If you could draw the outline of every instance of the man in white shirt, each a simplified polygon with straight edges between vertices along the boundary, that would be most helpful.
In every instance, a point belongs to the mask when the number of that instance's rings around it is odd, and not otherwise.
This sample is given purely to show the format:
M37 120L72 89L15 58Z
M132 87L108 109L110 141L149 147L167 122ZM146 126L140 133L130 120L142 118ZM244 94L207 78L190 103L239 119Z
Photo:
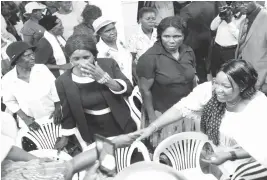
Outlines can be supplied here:
M117 39L117 30L115 26L115 21L109 19L105 17L102 16L100 17L94 21L93 26L95 30L95 34L99 35L100 36L100 40L97 44L98 55L96 56L99 58L111 58L115 60L118 64L123 74L129 79L131 83L133 83L132 68L133 63L133 59L131 54L129 50L127 49L125 44L120 40Z
M60 101L56 90L55 83L55 78L46 66L42 64L35 64L35 60L33 52L33 48L24 42L14 42L8 46L6 52L9 57L11 61L11 66L15 65L16 66L3 77L2 82L3 102L11 112L16 113L20 119L19 126L25 127L25 123L30 129L39 129L40 126L35 121L35 120L46 116L50 118L54 117L54 122L59 123L61 119L61 112Z
M241 14L240 12L235 13L235 11L240 11L237 9L231 10L229 6L225 6L220 8L220 12L218 16L212 21L210 27L212 31L217 31L215 39L215 43L212 51L211 70L212 76L215 77L222 64L227 61L231 59L234 59L235 55L235 50L237 46L238 42L239 33L240 27L240 25L242 21L246 16Z

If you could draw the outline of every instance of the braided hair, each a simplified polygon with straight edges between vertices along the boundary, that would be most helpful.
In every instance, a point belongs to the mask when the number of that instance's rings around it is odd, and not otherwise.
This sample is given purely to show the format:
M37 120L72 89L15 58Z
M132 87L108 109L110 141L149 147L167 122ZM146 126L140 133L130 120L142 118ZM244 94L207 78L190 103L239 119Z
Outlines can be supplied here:
M233 81L237 84L240 89L240 97L243 99L249 99L256 93L255 84L256 84L258 75L255 69L247 62L243 60L233 59L235 60L230 60L223 64L219 72L223 72L227 75L230 82ZM202 132L206 134L209 138L215 145L219 145L219 129L221 124L222 118L225 113L226 109L226 102L222 102L218 101L215 91L212 92L212 97L204 107L203 112L201 116L201 124L200 122Z

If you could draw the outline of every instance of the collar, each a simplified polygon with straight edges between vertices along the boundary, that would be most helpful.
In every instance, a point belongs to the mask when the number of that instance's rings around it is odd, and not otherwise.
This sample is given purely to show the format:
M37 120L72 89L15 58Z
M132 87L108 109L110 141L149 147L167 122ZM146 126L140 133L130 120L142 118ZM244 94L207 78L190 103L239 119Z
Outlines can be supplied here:
M14 68L9 72L12 74L12 78L15 80L22 80L18 78L17 68L15 65ZM30 74L31 77L32 73L35 71L36 63L32 68Z
M95 80L89 77L80 77L76 75L73 73L70 75L72 76L72 80L77 83L83 84L88 83L94 82Z
M158 39L158 42L157 40L153 46L153 48L150 48L146 53L146 54L151 55L160 55L160 54L169 56L170 54L170 53L166 51L164 47L163 47L161 42ZM188 46L184 44L182 44L179 48L179 53L182 54L186 52L192 52L193 50Z
M148 36L143 32L141 23L139 23L138 31L138 35L144 36ZM154 27L152 33L151 40L153 36L154 37L156 38L157 34L157 32L156 27L155 29Z
M125 49L126 47L123 43L123 42L117 39L116 43L118 48L118 50L115 49L110 47L100 38L99 42L97 43L97 47L99 51L106 52L107 54L110 50L115 51L119 51L120 47L124 48Z
M247 15L247 18L249 22L253 22L253 21L261 10L260 6L259 8L258 6L254 11Z

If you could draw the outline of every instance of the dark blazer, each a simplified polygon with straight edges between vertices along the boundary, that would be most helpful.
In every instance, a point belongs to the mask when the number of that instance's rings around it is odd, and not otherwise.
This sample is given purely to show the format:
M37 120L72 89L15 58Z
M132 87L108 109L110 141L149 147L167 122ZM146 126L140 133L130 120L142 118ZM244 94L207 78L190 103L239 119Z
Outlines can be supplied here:
M41 38L36 46L35 53L35 63L38 64L49 64L56 65L56 59L54 57L54 53L51 45L48 40L44 37L42 38ZM60 76L59 70L57 69L50 69L50 70L56 78ZM69 63L69 60L65 54L66 59L66 62ZM65 51L64 47L61 47L63 51L64 55L65 53Z
M56 65L56 61L53 54L53 50L52 47L46 38L42 37L38 43L37 43L35 51L35 63L38 64L49 64ZM59 77L60 74L58 69L50 69L50 70L56 78Z
M93 134L89 131L80 98L79 90L75 83L72 81L71 70L68 70L58 78L55 83L60 100L62 108L63 117L62 128L67 129L71 129L77 126L80 132L83 139L87 142L92 142ZM136 128L136 126L131 118L130 114L130 110L123 98L123 96L127 96L131 95L133 88L129 80L124 76L115 60L106 58L97 58L98 65L114 79L120 79L125 81L127 85L127 91L123 94L117 95L111 92L107 86L99 84L99 89L103 95L107 103L111 109L112 114L119 125L124 131L124 133L128 133L134 131Z
M191 47L194 51L195 50L199 48L203 48L204 44L207 51L207 49L211 40L210 24L215 17L216 15L216 7L214 2L198 1L195 2L192 2L186 6L182 8L180 12L180 16L184 18L184 19L187 23L188 29L188 34L186 38L185 39L184 43Z

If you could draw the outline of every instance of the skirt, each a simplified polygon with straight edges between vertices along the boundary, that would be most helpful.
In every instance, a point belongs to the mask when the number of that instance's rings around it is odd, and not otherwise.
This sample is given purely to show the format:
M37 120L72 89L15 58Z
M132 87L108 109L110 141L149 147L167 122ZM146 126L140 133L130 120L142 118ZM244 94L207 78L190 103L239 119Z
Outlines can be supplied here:
M71 172L69 168L68 169L68 164L64 161L43 162L39 159L33 159L35 160L27 161L28 162L20 161L16 162L9 160L4 160L1 165L1 180L54 180L71 180Z

